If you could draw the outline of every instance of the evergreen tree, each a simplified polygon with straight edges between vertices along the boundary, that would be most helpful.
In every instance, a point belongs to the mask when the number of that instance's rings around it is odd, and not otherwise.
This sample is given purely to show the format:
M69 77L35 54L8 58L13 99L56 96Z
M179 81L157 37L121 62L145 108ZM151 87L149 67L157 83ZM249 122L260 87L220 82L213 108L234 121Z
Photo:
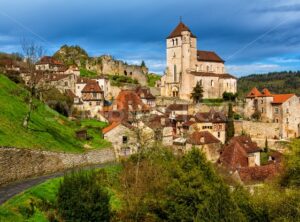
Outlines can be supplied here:
M203 95L203 88L200 83L199 80L196 85L193 89L193 92L191 94L191 99L192 99L194 103L198 103L202 101Z
M228 114L228 118L226 130L226 139L227 143L233 136L234 138L235 131L234 127L233 116L232 103L229 103Z
M269 149L267 137L266 137L265 141L265 145L264 150L266 152L268 152Z
M142 60L141 65L141 67L146 67L146 65L144 61L145 60Z

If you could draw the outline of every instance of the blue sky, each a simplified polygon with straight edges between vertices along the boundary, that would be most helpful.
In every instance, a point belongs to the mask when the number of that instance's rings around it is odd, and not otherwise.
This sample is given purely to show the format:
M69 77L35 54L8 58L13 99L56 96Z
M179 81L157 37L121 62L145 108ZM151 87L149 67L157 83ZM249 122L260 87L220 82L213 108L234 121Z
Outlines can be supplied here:
M175 0L106 0L25 0L0 0L0 51L9 52L20 51L20 42L22 38L33 39L46 48L48 54L53 54L62 44L80 45L91 55L111 54L116 58L124 60L132 64L139 64L143 59L152 72L163 73L165 66L165 38L179 22L179 16L183 16L183 21L198 38L198 49L215 51L226 61L227 71L238 76L254 73L260 73L285 70L300 70L300 0Z

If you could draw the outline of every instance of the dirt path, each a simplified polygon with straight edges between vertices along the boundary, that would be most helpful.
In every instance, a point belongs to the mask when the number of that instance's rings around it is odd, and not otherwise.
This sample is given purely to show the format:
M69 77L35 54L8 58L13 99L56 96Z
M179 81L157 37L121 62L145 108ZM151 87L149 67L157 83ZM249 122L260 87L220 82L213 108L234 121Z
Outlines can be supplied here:
M42 183L49 179L50 179L63 176L65 172L69 172L72 170L66 170L66 171L54 173L52 174L28 179L9 184L3 187L0 187L0 205L2 204L14 196L34 186ZM97 165L80 168L83 169L90 169L103 168L107 166L113 165L116 163L105 163Z

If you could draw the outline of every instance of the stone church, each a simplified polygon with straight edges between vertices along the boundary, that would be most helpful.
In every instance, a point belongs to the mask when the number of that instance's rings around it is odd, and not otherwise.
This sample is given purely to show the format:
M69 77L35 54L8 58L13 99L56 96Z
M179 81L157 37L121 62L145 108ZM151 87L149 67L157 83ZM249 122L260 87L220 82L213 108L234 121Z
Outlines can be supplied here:
M225 61L212 51L197 50L197 38L184 23L180 22L177 26L166 39L166 54L167 68L161 80L161 95L167 97L177 97L181 99L190 100L191 92L198 81L202 85L204 92L202 97L211 99L216 98L222 98L222 94L225 92L229 92L236 93L237 89L237 81L236 77L226 73L224 65Z

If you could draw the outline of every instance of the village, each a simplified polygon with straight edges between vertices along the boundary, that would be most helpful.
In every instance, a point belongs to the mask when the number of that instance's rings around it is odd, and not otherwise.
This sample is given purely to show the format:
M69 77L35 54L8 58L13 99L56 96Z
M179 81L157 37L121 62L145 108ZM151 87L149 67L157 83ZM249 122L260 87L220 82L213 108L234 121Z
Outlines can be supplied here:
M139 84L129 84L115 85L109 75L103 74L92 77L81 77L79 65L75 64L67 66L61 61L51 56L43 56L35 65L33 73L25 69L14 61L6 60L0 61L6 73L17 73L28 86L34 86L38 88L48 88L53 87L71 98L72 104L69 108L69 118L81 118L92 119L107 123L108 126L102 129L103 138L112 144L117 159L125 158L156 143L160 143L166 147L171 147L176 154L183 155L194 147L204 152L207 159L225 170L234 180L244 184L258 184L273 178L281 172L282 153L285 152L290 139L299 137L300 131L300 98L293 94L274 94L264 87L261 91L254 87L244 98L236 98L237 88L237 78L230 74L226 73L225 61L212 51L202 51L197 49L197 38L185 24L180 22L166 39L166 70L161 79L156 82L154 87L146 86L146 73L136 72L135 68L130 67L117 71L116 75L136 79ZM87 132L83 130L77 133L84 138L88 137ZM223 95L229 95L233 98L225 100ZM222 100L219 104L213 103Z

